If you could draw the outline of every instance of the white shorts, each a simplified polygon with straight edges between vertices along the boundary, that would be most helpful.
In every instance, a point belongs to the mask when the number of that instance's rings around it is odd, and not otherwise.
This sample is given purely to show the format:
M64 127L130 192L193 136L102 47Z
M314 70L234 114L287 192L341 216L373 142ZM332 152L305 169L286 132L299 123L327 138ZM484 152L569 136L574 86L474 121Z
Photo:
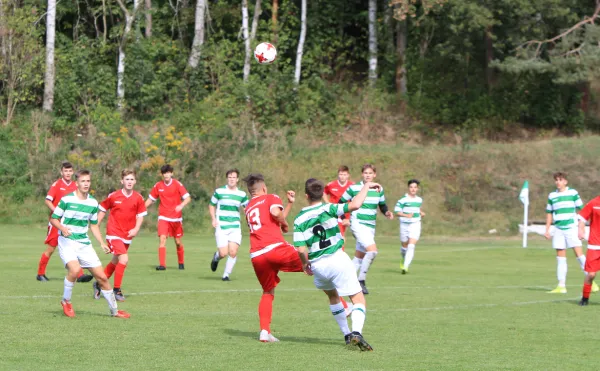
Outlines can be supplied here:
M351 226L351 230L353 235L356 240L356 250L362 252L366 252L366 248L371 245L375 245L374 235L375 237L375 229L355 222Z
M319 259L312 263L311 266L314 276L314 283L317 289L324 290L330 290L337 289L339 296L347 296L356 294L362 290L357 277L355 268L351 260L347 254L340 249L332 255Z
M578 236L578 227L574 227L566 230L562 230L555 227L554 232L552 239L552 245L554 249L561 250L569 248L580 247L582 246L582 242Z
M215 228L215 236L216 240L217 248L223 248L228 246L229 242L237 243L238 247L241 243L242 237L240 228L236 228L228 229L223 230L219 228Z
M82 268L94 268L102 265L100 260L96 252L91 244L88 245L80 243L70 239L59 236L58 239L58 249L60 257L63 262L64 266L69 262L77 260Z
M418 240L420 238L421 230L421 222L414 222L410 223L400 223L400 239L402 243L406 242L410 239Z

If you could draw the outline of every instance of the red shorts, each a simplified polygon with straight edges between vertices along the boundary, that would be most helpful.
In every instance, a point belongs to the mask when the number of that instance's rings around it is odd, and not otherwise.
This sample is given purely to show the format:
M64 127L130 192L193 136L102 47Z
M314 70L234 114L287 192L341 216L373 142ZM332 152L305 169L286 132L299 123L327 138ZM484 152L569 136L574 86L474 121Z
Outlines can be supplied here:
M110 239L112 240L107 240L107 244L111 251L114 255L120 255L127 254L130 244L125 244L122 240L118 239Z
M59 233L58 235L58 230L52 226L48 226L47 236L44 243L52 247L57 247L58 245L58 239Z
M292 245L286 243L262 255L252 258L252 264L256 275L262 287L265 292L269 291L275 288L280 281L278 275L279 271L288 272L303 272L302 262L301 261L297 251Z
M171 222L159 219L157 228L158 236L163 236L174 237L178 238L183 236L183 231L182 222Z
M584 268L585 272L596 272L600 271L600 250L594 250L588 249L586 255L586 261L585 266Z

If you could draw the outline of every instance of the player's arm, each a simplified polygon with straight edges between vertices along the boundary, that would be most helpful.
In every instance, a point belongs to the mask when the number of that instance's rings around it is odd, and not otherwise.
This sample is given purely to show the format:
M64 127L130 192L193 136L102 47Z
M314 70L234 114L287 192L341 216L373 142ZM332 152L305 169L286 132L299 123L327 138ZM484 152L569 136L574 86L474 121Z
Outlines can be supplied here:
M546 239L550 239L550 230L552 223L553 219L552 212L552 207L550 203L548 203L546 209L546 214L545 233L545 237ZM526 225L525 228L527 227Z
M585 231L586 223L590 221L591 221L593 214L593 207L592 202L590 202L579 212L578 217L578 236L581 241L585 238Z
M102 224L101 223L105 216L108 210L110 210L110 194L109 197L104 200L99 204L98 215L97 220L98 218L98 224Z
M99 243L106 254L110 253L110 249L109 248L103 239L100 230L97 220L95 224L90 222L90 226L89 228L92 233L94 237Z
M142 225L144 220L144 216L139 216L139 214L136 218L136 224L134 228L128 232L128 237L135 237L141 228Z
M213 228L216 228L218 225L218 223L216 219L216 207L211 204L209 204L208 207L209 213L211 217L212 223Z
M150 195L147 200L145 202L145 207L147 208L155 202L155 201Z
M54 212L55 207L54 206L50 200L46 199L45 200L45 204L51 212Z
M175 211L179 212L186 206L191 202L191 198L189 194L187 194L183 196L184 198L182 202L175 208Z
M392 220L394 216L393 212L389 209L386 203L384 192L382 187L380 187L381 193L379 204L380 211L384 214L387 219Z
M66 208L66 203L61 200L53 212L50 219L50 224L55 228L60 231L63 236L67 237L71 235L71 232L69 228L62 224L60 220L62 217Z
M307 251L305 246L301 246L297 248L297 249L300 259L302 262L303 269L306 274L310 276L314 275L313 274L310 263L308 259L308 256Z
M287 217L289 214L293 206L293 204L295 201L295 192L293 191L287 191L287 195L288 203L283 211L283 215L284 219L287 219Z
M363 204L367 196L370 189L377 189L381 187L378 183L369 182L364 184L364 185L358 194L352 198L348 205L348 212L352 212L359 209Z
M98 215L98 224L101 224L106 214L106 211L99 210Z

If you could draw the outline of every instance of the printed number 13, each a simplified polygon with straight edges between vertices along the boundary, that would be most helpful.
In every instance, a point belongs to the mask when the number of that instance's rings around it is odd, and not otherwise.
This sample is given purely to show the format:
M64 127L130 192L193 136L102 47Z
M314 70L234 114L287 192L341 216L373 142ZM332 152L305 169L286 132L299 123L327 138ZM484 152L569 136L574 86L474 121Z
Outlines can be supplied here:
M260 214L259 209L253 209L248 215L248 225L251 233L255 232L260 229L262 225L260 221Z

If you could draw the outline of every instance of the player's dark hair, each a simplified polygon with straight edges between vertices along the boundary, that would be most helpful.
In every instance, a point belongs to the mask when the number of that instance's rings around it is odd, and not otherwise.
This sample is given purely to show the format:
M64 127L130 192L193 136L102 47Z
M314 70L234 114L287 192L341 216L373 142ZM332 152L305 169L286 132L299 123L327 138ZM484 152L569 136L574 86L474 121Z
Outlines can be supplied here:
M122 179L129 175L132 175L137 178L135 171L130 169L123 169L121 173L121 177Z
M368 164L364 164L361 169L361 173L365 173L363 172L367 169L371 169L374 173L376 173L376 169L375 166L369 163Z
M338 173L341 172L350 172L349 167L345 165L340 165L338 169Z
M416 184L418 186L420 185L420 181L416 179L410 179L408 182L408 184L409 188L411 184Z
M237 168L235 168L228 170L226 173L226 177L227 177L231 174L235 173L238 178L239 178L240 172Z
M247 184L247 187L250 193L254 193L255 192L257 187L260 183L264 183L264 177L262 174L258 173L252 173L248 175L242 180Z
M165 173L169 172L173 173L174 169L173 168L170 164L166 164L161 167L161 174L165 174Z
M71 162L66 161L61 163L61 170L66 169L73 169L73 166Z
M562 172L557 172L553 174L553 178L554 180L563 179L568 180L567 175L566 173Z
M75 175L75 179L77 180L82 176L91 176L91 171L90 171L86 169L82 169L78 171L77 171Z
M309 178L305 183L305 192L308 196L310 201L313 202L322 200L325 186L324 183L314 178Z

